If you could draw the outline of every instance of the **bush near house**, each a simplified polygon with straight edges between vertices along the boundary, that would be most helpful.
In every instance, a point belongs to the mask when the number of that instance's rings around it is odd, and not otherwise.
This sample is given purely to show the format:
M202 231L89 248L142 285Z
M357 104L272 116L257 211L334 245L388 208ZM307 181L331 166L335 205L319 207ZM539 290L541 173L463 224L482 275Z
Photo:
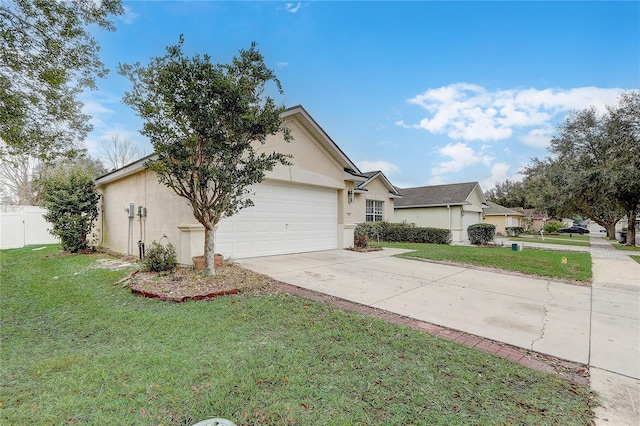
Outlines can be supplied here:
M470 225L467 229L468 237L471 244L478 245L482 245L486 244L494 239L495 235L495 225L491 224L483 223L477 223L479 224Z
M355 232L356 238L360 235L366 235L369 240L391 242L406 242L421 243L444 244L450 244L452 239L450 230L437 228L423 227L417 227L409 224L380 221L381 222L371 222L361 223L356 226Z
M561 222L553 221L551 222L547 222L544 226L544 231L550 233L556 232L563 227L565 225Z
M142 270L146 272L157 272L170 271L176 268L177 264L177 256L175 248L170 242L165 246L155 241L153 241L142 262Z
M508 237L509 236L516 237L524 233L524 228L522 227L506 227L505 229Z

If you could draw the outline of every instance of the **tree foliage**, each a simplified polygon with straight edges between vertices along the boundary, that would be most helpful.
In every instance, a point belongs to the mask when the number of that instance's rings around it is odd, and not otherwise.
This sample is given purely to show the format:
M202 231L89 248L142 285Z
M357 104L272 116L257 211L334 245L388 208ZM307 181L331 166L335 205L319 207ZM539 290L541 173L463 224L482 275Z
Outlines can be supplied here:
M153 58L149 64L120 65L119 72L131 80L133 87L125 96L124 101L133 108L144 121L141 133L149 138L155 154L146 164L148 168L156 172L159 180L189 202L195 218L205 227L205 261L207 271L214 273L214 227L222 218L231 216L243 208L252 205L249 195L249 187L264 180L265 172L280 164L288 164L288 156L278 153L258 152L253 144L264 143L267 136L282 132L286 141L291 141L290 129L286 128L280 115L284 110L284 106L277 106L272 98L264 94L267 83L274 83L278 91L282 93L280 82L268 67L254 42L248 50L241 50L230 64L212 64L209 55L188 57L182 52L183 37L177 45L168 47L166 56Z
M514 181L507 179L505 182L496 184L495 188L485 191L484 195L487 200L508 208L522 207L523 208L531 208L533 207L528 200L526 194L526 190L523 181Z
M551 216L570 216L578 214L589 218L607 229L608 236L613 237L615 224L626 214L632 224L637 214L640 202L640 92L627 92L622 95L617 106L609 106L603 115L594 108L574 112L558 127L556 136L552 139L549 149L551 156L543 160L534 159L533 164L525 170L525 183L537 207L545 208ZM630 235L629 244L635 244L634 235Z
M99 47L94 39L86 30L87 26L93 24L107 30L114 30L113 24L107 16L123 14L121 0L3 0L0 4L0 138L4 143L0 148L0 154L27 154L43 160L50 160L63 156L74 156L79 149L79 144L90 130L89 117L82 113L77 97L84 89L95 89L95 77L103 77L107 72L98 56Z
M65 168L59 168L42 179L42 204L48 211L44 217L52 226L50 232L61 239L62 249L73 253L88 247L88 237L95 221L98 216L98 203L100 196L95 187L93 174L81 166Z

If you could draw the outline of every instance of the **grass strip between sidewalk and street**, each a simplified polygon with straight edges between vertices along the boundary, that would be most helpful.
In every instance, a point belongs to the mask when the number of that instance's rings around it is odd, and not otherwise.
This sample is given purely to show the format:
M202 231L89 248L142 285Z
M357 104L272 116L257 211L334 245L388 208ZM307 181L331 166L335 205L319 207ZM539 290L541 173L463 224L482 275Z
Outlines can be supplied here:
M467 246L458 246L435 244L400 243L382 243L386 247L410 249L415 250L398 256L410 258L416 258L494 268L555 279L585 282L589 282L592 278L591 258L589 253L538 249L525 247L523 251L513 251L510 247L489 246L485 247Z
M1 251L1 273L0 422L5 425L72 424L189 425L210 417L228 418L240 425L267 424L271 425L502 424L537 424L592 425L595 395L590 390L485 353L407 327L274 291L222 297L207 301L176 303L133 296L127 288L115 284L131 271L113 271L97 268L96 255L59 255L57 245L38 251L28 248Z
M544 236L544 238L540 237L526 236L512 237L508 237L509 242L527 242L541 244L560 245L573 246L590 247L589 237L575 235L577 236L570 238L565 235L563 236Z

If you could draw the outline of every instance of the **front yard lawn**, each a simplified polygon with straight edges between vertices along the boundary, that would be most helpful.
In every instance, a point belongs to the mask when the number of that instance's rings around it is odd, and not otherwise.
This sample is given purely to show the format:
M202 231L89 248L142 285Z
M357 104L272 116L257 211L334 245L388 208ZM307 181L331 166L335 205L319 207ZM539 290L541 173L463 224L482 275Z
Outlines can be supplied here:
M584 282L589 282L592 277L591 258L589 253L545 250L530 248L526 248L522 251L512 251L510 247L499 247L489 246L485 247L457 246L434 244L400 243L383 243L388 247L411 249L415 251L399 255L403 257L412 257L440 261L452 262L500 269L556 279Z
M487 354L409 328L271 290L222 297L206 301L175 303L133 296L128 288L114 284L129 272L98 269L95 255L57 255L57 245L36 252L29 248L1 251L1 273L0 423L5 425L72 424L189 425L210 417L229 418L239 425L534 424L591 425L594 397L590 390Z

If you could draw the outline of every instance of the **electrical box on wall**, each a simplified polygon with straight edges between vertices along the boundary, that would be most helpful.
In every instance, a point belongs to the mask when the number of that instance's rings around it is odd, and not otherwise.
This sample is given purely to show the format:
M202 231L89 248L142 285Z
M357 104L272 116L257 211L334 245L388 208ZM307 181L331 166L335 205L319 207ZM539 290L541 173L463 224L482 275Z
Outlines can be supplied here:
M134 205L133 203L129 203L124 209L127 214L127 215L129 218L133 218L135 215L135 210Z

